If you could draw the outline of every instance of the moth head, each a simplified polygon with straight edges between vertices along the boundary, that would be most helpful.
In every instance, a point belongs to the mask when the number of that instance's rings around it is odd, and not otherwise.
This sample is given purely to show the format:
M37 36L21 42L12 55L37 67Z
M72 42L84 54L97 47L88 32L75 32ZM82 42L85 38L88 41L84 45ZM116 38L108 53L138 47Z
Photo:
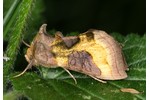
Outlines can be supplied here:
M32 45L29 45L25 43L29 48L28 48L26 53L25 56L25 57L29 64L28 65L23 72L15 76L16 77L18 77L25 73L26 70L32 67L32 65L36 65L37 63L35 59L34 58L35 54L35 50L37 46L37 45L39 42L45 45L46 46L50 44L51 44L54 39L53 37L47 34L46 29L47 24L43 24L40 28L37 34L33 40L31 44Z
M33 59L33 47L31 45L31 47L27 49L27 51L25 55L26 60L29 62Z
M14 77L14 78L18 77L22 75L30 68L31 68L34 63L33 54L33 47L35 46L31 45L28 45L28 44L26 45L30 48L27 49L27 52L25 56L26 59L29 63L25 69L24 70L24 71L19 74L15 76Z

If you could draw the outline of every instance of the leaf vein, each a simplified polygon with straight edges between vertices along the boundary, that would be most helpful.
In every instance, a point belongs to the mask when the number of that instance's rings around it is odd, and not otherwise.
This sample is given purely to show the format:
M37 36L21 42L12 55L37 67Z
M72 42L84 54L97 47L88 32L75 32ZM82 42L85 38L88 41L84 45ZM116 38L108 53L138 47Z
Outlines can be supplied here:
M98 96L91 92L86 90L86 89L83 88L78 85L75 85L69 82L65 81L63 82L65 82L75 87L76 87L81 90L89 94L94 97L95 97L101 100L105 100L105 99L99 96Z

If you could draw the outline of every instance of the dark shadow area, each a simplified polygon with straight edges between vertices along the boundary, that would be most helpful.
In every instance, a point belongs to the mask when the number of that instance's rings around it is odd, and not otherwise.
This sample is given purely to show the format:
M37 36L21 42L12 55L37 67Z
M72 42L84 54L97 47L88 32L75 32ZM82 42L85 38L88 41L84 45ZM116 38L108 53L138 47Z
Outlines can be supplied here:
M48 25L48 29L55 29L63 32L63 34L67 34L67 33L76 31L83 32L84 32L91 28L104 30L108 32L118 32L125 35L131 33L131 32L141 34L141 35L145 33L146 31L146 0L44 0L45 5L46 7L45 11L43 15L45 17L45 21Z

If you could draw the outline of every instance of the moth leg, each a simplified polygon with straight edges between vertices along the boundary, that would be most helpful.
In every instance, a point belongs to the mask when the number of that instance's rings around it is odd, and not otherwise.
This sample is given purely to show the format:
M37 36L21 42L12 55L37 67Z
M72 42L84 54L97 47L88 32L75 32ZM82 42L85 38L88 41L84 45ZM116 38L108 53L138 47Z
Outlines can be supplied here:
M98 81L102 83L107 83L107 82L99 79L91 75L89 75L89 76Z
M77 83L77 82L75 78L70 72L70 71L65 68L63 68L73 79L76 85Z
M12 78L14 78L18 77L24 74L28 69L32 67L33 61L32 59L31 61L28 65L24 70L24 71L17 75Z
M27 43L22 39L22 41L26 46L30 48L30 45Z

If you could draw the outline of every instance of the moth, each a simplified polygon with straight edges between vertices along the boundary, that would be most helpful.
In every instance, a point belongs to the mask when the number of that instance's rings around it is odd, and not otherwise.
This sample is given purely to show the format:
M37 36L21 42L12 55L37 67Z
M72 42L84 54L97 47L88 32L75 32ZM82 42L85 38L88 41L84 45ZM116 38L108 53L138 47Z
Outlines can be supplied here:
M36 66L41 65L48 68L52 68L61 67L67 71L75 81L76 83L75 77L74 79L73 75L68 71L71 70L78 72L83 73L99 81L103 82L105 82L101 80L118 80L127 78L126 70L128 70L128 67L124 57L121 49L121 45L112 37L105 32L100 30L88 30L88 31L78 35L79 36L72 36L64 37L61 32L56 32L54 37L48 34L47 35L46 28L47 24L43 24L40 28L39 31L32 42L31 45L28 45L29 49L28 47L25 57L29 64L23 72L16 76L15 77L22 75L25 71L33 66Z

